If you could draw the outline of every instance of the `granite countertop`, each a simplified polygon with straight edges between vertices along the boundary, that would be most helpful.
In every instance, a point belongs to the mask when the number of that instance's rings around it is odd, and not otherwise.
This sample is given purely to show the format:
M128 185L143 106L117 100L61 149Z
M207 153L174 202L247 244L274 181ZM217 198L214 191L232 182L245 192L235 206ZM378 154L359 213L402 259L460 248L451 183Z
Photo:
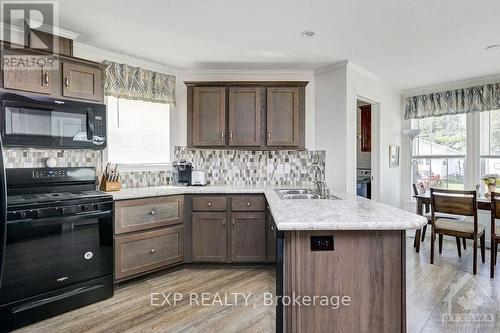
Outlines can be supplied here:
M391 206L342 192L334 191L330 193L339 199L311 200L281 200L274 190L275 187L238 185L234 186L208 186L199 187L182 187L168 186L148 187L124 189L118 192L112 193L114 200L120 200L182 194L223 194L260 193L265 195L267 200L277 228L284 231L291 230L408 230L421 228L428 223L426 218ZM286 186L279 186L279 188L286 188Z

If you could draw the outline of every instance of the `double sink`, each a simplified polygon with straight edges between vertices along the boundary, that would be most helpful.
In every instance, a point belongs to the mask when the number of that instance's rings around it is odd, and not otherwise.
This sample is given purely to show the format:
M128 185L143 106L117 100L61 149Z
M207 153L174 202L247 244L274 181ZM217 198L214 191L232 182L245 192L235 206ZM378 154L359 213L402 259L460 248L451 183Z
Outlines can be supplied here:
M275 191L282 200L299 199L311 200L315 199L340 199L336 197L331 195L325 198L322 198L320 195L313 193L313 191L309 189L276 189Z

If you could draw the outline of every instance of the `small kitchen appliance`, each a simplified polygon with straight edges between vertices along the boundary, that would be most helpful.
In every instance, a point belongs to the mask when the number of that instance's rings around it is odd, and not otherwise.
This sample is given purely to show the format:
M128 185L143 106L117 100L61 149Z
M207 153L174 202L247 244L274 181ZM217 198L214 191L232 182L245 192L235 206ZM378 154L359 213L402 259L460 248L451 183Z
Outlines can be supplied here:
M172 165L173 167L172 175L173 179L173 182L175 186L190 186L191 184L192 168L192 163L185 160L177 160L179 161L174 161Z
M206 175L205 171L198 170L194 170L192 171L191 180L191 185L194 186L203 186L207 185L206 179Z

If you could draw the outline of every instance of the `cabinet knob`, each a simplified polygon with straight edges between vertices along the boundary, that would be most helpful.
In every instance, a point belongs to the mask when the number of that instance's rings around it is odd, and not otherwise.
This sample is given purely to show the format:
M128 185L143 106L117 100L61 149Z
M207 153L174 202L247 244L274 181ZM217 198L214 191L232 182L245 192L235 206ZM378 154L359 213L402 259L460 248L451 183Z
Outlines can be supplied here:
M267 133L268 140L271 140L271 132L269 129Z
M151 254L155 253L155 249L151 249L150 252Z
M270 229L273 231L274 231L274 226L272 224Z
M251 206L251 202L247 202L247 207L250 207Z
M155 215L156 213L156 211L155 210L151 210L150 212L149 210L149 215Z
M211 201L210 203L209 201L207 204L208 207L211 207L212 205Z
M235 225L235 219L232 219L232 225Z

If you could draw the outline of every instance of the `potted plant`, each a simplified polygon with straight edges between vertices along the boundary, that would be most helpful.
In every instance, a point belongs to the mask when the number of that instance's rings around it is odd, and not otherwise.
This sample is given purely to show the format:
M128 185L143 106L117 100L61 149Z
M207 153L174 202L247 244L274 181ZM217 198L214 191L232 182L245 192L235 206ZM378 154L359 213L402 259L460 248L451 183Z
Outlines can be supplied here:
M500 176L497 174L484 174L481 179L486 186L487 188L487 192L485 193L485 197L489 198L491 194L491 192L494 192L496 187L497 181L499 181L500 180Z

